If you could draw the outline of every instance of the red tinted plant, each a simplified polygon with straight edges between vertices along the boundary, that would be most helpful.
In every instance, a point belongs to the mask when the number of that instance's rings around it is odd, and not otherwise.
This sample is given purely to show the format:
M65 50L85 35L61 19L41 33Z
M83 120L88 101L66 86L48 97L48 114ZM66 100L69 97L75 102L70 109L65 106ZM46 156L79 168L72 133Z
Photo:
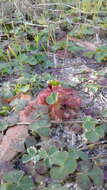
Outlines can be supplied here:
M32 113L36 110L38 106L42 106L47 105L49 108L49 113L52 119L57 121L64 120L72 119L76 118L77 114L80 109L81 101L80 97L78 96L76 91L70 88L64 88L59 85L60 86L53 86L49 85L49 87L43 90L38 94L37 98L33 101L21 112L20 116L20 120L23 121L30 121L31 119ZM56 103L54 104L50 104L50 105L46 102L46 98L51 95L52 92L54 92L58 94L58 99Z

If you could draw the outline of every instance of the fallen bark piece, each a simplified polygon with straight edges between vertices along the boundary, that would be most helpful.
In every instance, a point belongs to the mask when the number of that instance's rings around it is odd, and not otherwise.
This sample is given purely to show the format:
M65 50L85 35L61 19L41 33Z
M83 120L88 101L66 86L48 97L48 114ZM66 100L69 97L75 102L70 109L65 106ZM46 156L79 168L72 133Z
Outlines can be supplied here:
M25 140L28 136L28 131L26 126L24 125L18 125L16 126L15 126L11 128L9 128L4 136L2 141L0 145L0 161L9 161L14 158L14 155L15 157L17 153L22 151L21 149L15 148L20 145L21 148L21 145L23 150L24 140L25 142Z

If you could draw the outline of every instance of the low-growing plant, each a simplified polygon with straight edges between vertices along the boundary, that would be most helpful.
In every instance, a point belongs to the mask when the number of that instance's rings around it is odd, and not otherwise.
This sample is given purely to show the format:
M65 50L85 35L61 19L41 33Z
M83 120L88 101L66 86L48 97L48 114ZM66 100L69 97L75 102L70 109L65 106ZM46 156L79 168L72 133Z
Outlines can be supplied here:
M74 43L67 41L60 41L62 42L57 42L52 46L52 50L56 52L58 50L66 50L70 52L75 53L80 51L84 49L84 48L81 47L74 44Z
M84 118L83 128L85 129L85 133L84 134L87 140L92 141L90 142L95 142L99 140L100 138L104 137L105 131L104 126L100 124L99 126L98 121L89 116L85 117L87 118Z
M41 159L42 161L49 170L49 174L52 179L57 180L57 182L62 182L71 174L75 173L77 177L76 178L78 184L82 189L87 190L88 190L89 186L91 189L92 184L98 185L102 185L103 183L104 178L103 177L103 171L98 167L93 165L94 163L89 157L87 154L80 150L75 148L73 148L67 151L60 151L54 146L50 146L46 151L42 149L42 148L38 150L34 147L29 147L27 150L27 154L23 155L22 160L23 163L31 162L32 161L38 168L38 164ZM54 185L50 187L56 190L61 188L61 185L55 186L57 185ZM49 187L48 187L47 190L51 188ZM64 187L62 186L62 188L66 188Z
M2 189L8 190L12 189L10 190L16 190L14 189L19 190L24 190L29 189L27 190L32 190L36 187L35 186L31 177L30 176L26 176L23 171L19 170L20 171L16 170L12 170L14 171L6 172L8 173L4 175L4 180L6 183L0 185L1 190Z
M93 28L94 27L91 27L87 25L80 25L82 26L78 26L77 29L76 29L73 31L68 33L69 36L72 36L82 38L87 36L91 36L91 38L93 34L94 36L95 32Z
M86 56L90 58L94 58L93 57L97 60L96 61L100 63L100 62L105 61L107 60L107 46L102 46L98 48L97 47L96 51L92 52L88 52L84 54Z

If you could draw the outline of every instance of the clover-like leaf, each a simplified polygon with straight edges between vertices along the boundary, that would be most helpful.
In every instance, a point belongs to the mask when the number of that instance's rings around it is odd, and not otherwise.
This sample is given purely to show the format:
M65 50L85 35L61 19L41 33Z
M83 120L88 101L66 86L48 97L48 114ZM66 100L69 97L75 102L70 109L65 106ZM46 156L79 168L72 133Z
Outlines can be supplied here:
M83 174L82 174L78 176L76 180L79 187L83 190L89 190L91 188L92 184L88 176L89 175Z
M22 158L22 162L25 163L30 162L28 161L33 161L35 163L40 160L40 156L39 156L37 151L35 147L30 147L27 149L27 153L29 154L24 154Z
M104 176L103 172L100 168L96 167L92 169L88 174L92 179L95 185L102 185L104 181Z
M55 104L58 100L58 93L54 92L52 92L51 95L46 98L46 102L49 104Z
M92 83L91 84L87 84L86 86L91 92L95 94L95 92L96 94L100 86L98 84Z
M28 83L27 85L25 85L19 88L18 91L21 92L25 93L26 92L29 90L30 86Z
M32 155L30 156L35 156L37 153L37 149L33 146L29 147L27 150L28 154Z
M6 99L11 99L14 95L13 91L10 89L4 88L2 94L3 98Z
M34 122L30 125L29 124L29 129L30 129L36 132L39 130L37 129L48 127L52 126L51 125L50 120L49 119L44 117L44 118L39 119Z
M80 159L81 158L83 160L88 160L89 158L87 154L82 151L78 150L77 153Z
M75 148L73 148L69 150L69 156L70 156L75 159L78 159L79 158L83 160L87 160L88 159L88 155L82 151L79 150Z
M107 118L107 109L106 109L102 112L102 116L106 118Z
M24 154L22 158L22 162L25 163L27 163L33 160L34 157L30 156L32 155Z
M15 170L11 171L9 171L9 172L5 174L4 179L6 182L11 183L18 183L20 181L24 174L24 172L20 170L21 171Z
M56 165L64 166L64 164L68 158L68 154L69 156L68 152L64 151L63 152L57 151L58 152L54 152L51 156L51 162Z
M93 130L92 130L90 131L89 131L85 133L85 137L90 141L93 142L95 142L99 140L99 134L97 133Z
M105 130L104 132L104 127L105 126L101 125L96 127L95 132L99 134L100 137L104 137L104 134Z
M41 136L48 137L50 133L51 129L50 131L50 128L44 127L37 129L37 133Z
M51 167L50 173L51 177L56 180L64 180L64 178L69 174L66 170L65 172L65 168L63 167L53 167L52 169Z
M96 120L89 116L85 117L84 120L83 127L88 130L94 129L95 126L97 122Z
M74 172L75 171L77 167L77 163L75 159L69 157L66 161L63 166L59 167L54 167L50 170L50 174L53 179L58 180L65 180L63 179L69 175L69 174Z
M92 169L93 165L93 163L89 160L82 160L84 161L80 161L78 164L78 169L80 172L84 172L85 173L90 170Z
M13 108L14 107L15 110L18 111L22 110L28 103L28 101L26 100L22 100L17 98L10 103L10 104Z
M31 177L27 176L24 176L20 181L18 185L22 190L31 190L35 188L35 186Z
M0 120L0 131L5 131L3 130L7 129L8 125L8 122L4 119L2 120Z

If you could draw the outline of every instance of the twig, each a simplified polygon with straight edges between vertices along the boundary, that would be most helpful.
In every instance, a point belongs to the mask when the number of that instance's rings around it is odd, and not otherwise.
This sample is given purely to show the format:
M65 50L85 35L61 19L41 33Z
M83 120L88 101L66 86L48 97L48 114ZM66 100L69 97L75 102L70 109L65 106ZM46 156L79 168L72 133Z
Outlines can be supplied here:
M76 120L62 121L56 121L52 120L51 123L59 124L63 123L61 124L67 124L80 123L84 123L84 121L80 120ZM30 125L32 123L28 122L18 122L20 123L16 123L16 125ZM101 122L107 123L107 120L103 120L99 119L96 121L103 123Z
M20 123L16 123L16 125L30 125L32 123L28 122L18 122Z
M61 3L47 3L43 4L38 4L37 7L46 6L44 7L48 6L52 6L57 5L62 6L60 5L71 8L72 9L74 9L82 13L87 14L94 14L99 12L97 11L92 11L94 12L89 11L91 12L84 11L77 7L75 7L69 4ZM100 11L100 13L107 13L106 11Z
M82 123L84 122L79 120L75 120L63 121L53 121L52 119L51 123L52 123L61 124L59 123L65 124L69 124L78 123Z

